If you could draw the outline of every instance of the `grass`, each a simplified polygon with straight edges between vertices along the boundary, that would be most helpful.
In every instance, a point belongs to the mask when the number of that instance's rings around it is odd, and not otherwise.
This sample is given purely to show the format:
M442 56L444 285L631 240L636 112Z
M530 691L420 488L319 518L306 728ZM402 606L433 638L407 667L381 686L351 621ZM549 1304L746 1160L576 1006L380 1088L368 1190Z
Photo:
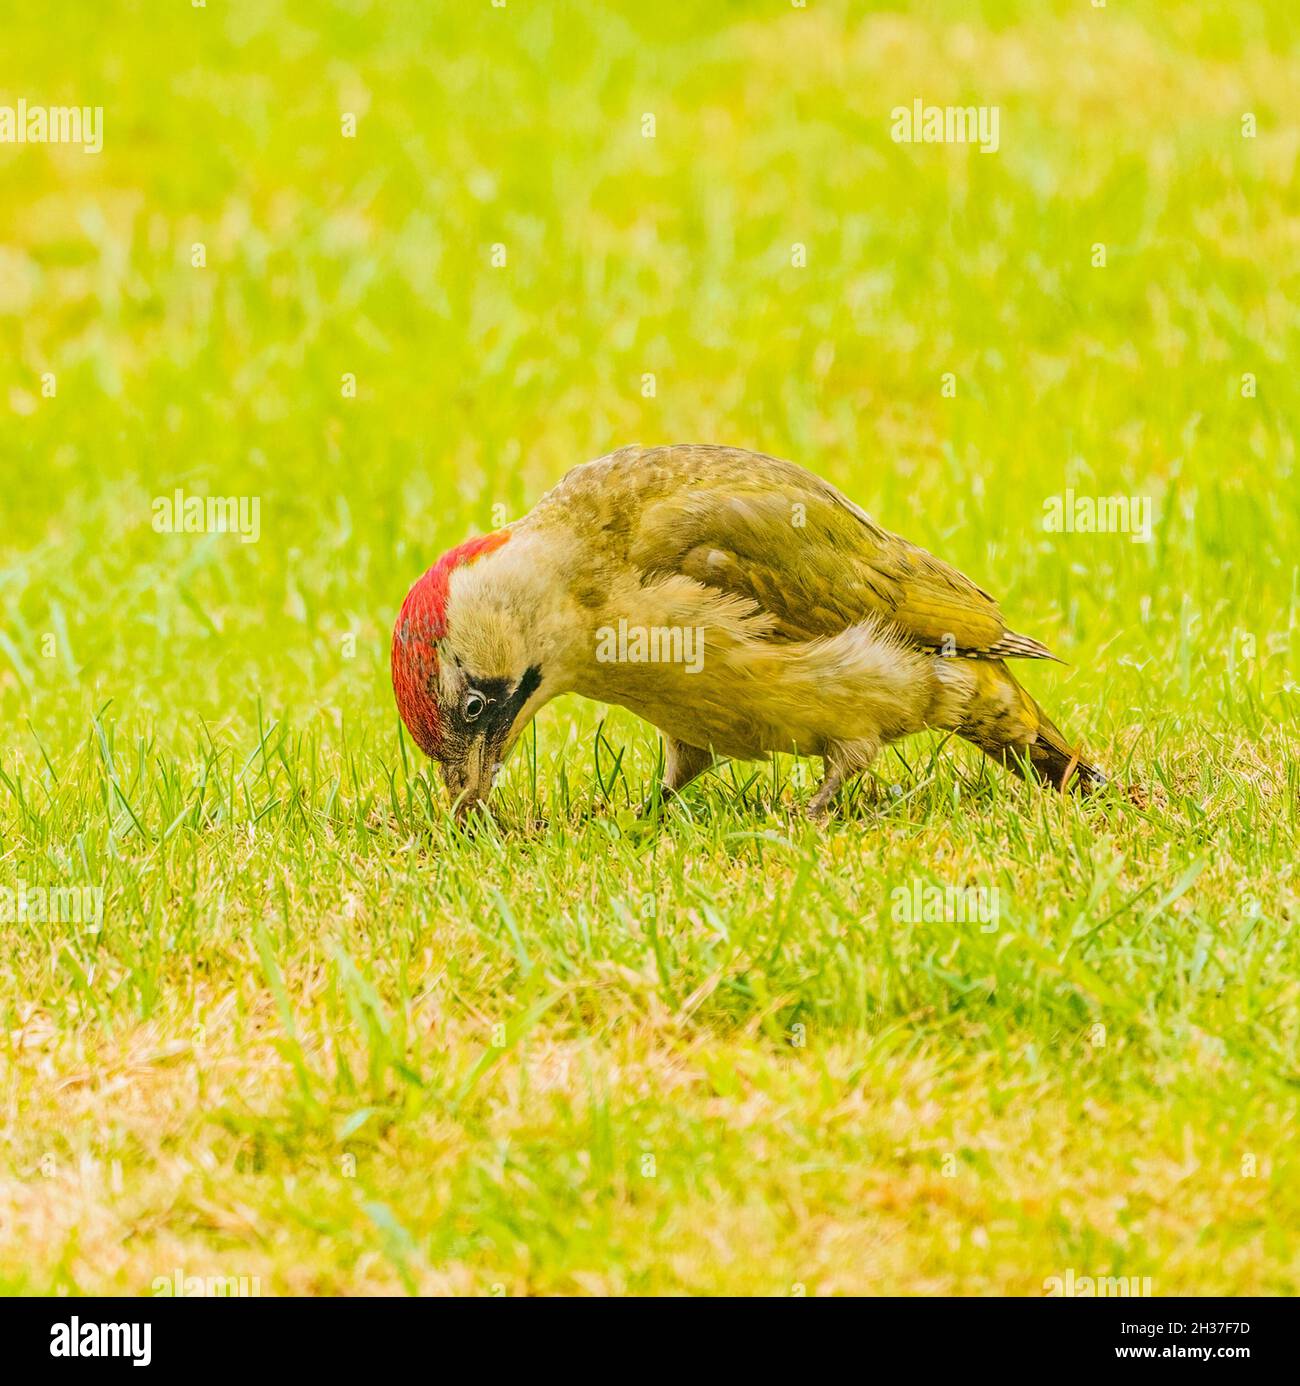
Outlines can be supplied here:
M0 1290L148 1294L159 1276L249 1276L268 1293L1042 1293L1048 1276L1150 1276L1155 1294L1300 1290L1297 665L1300 208L1294 104L1300 56L1289 4L916 4L897 14L857 5L251 4L158 7L120 0L80 15L76 43L61 43L30 7L6 21L13 101L103 104L104 151L0 145L0 326L13 347L0 362L0 887L102 888L102 919L0 921ZM798 819L812 766L718 767L658 823L634 816L655 775L657 737L626 714L565 699L546 710L509 767L495 825L467 838L450 826L439 783L400 732L387 679L388 630L408 584L449 544L525 510L568 466L628 441L734 442L800 460L998 594L1014 627L1047 640L1069 665L1024 671L1034 694L1112 772L1116 792L1088 805L997 777L963 749L919 738L881 761L879 801L851 799L823 832ZM1000 106L999 151L890 142L890 109L914 99ZM1153 538L1045 532L1044 502L1066 491L1151 498ZM174 492L259 498L261 537L155 533L151 504ZM981 888L997 919L908 918L898 902L927 886Z

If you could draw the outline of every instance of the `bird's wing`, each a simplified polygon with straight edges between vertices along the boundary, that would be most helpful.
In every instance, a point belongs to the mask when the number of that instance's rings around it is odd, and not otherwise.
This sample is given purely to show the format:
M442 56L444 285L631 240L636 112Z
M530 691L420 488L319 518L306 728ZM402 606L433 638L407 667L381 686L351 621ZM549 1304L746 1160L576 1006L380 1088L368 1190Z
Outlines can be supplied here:
M627 449L595 464L578 489L603 521L603 534L646 579L680 573L727 594L747 599L775 619L770 639L796 641L833 635L870 619L884 622L915 646L970 656L1052 657L1037 641L1009 632L996 601L950 565L877 526L868 515L827 483L796 465L737 449L684 445L652 449Z

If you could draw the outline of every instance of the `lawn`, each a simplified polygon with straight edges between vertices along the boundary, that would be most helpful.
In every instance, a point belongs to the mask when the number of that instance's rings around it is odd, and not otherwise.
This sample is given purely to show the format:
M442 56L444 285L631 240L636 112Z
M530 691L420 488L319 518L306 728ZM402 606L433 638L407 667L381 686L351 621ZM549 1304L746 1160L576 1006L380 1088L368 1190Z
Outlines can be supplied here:
M1295 434L1300 412L1300 39L1290 2L845 4L296 0L114 3L79 7L73 35L35 6L8 15L0 101L103 106L103 148L0 143L0 1291L151 1295L160 1279L238 1276L263 1294L1043 1294L1054 1277L1139 1277L1155 1294L1300 1292L1300 767L1300 522ZM719 765L658 819L637 816L660 755L655 731L622 711L564 699L547 708L508 766L491 826L457 831L438 777L399 727L388 676L389 632L407 587L446 547L526 511L568 467L626 443L729 442L797 460L835 482L882 523L961 567L1066 663L1019 665L1024 683L1113 780L1090 802L1019 783L937 735L902 743L822 829L800 818L816 764ZM892 140L893 110L915 102L998 108L999 147ZM177 494L243 500L244 534L167 529ZM1121 497L1151 522L1119 533L1048 524L1054 507Z

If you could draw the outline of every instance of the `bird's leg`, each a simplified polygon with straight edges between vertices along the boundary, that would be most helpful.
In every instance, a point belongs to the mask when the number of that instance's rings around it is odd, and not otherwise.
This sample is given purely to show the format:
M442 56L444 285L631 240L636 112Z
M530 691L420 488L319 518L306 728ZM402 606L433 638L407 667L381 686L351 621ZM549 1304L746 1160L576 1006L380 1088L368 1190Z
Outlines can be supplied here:
M842 785L844 777L843 769L833 766L828 757L824 763L824 777L820 786L808 803L805 810L806 816L812 821L821 821L827 816L832 799Z
M820 822L827 816L832 800L847 779L851 779L869 766L880 749L879 743L871 740L832 743L823 758L824 776L821 784L804 811L811 821Z
M660 802L666 804L691 781L708 768L712 761L711 753L665 735L664 742L665 751L664 774L660 786ZM643 813L651 811L653 799L643 807Z

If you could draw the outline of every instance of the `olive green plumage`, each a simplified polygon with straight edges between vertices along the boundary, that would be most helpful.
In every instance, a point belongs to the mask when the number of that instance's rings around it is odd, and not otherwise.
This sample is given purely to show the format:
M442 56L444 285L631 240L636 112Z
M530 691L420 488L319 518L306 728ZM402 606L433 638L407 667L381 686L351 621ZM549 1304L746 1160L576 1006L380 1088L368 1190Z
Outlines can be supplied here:
M529 522L546 523L548 514L564 512L563 524L583 531L613 565L631 564L648 577L676 572L751 601L777 618L772 639L798 641L836 634L869 616L890 622L919 647L954 654L1052 656L1041 644L1010 633L995 600L950 565L880 527L831 485L795 464L740 449L700 445L630 447L572 470L535 510Z
M719 596L740 601L766 619L759 640L775 652L829 640L864 625L907 650L944 658L943 667L927 661L924 675L950 695L933 697L923 724L949 727L1015 770L1027 759L1041 776L1061 788L1072 772L1089 785L1103 778L1092 767L1080 764L1064 737L1007 670L1004 657L1054 658L1040 642L1010 630L995 599L945 562L884 529L834 487L796 464L740 449L697 444L649 448L629 447L572 470L522 524L529 528L558 530L578 540L577 590L594 609L613 619L606 597L630 571L644 590L668 578L687 578ZM643 712L634 699L594 686L589 691ZM698 767L689 730L678 725L668 733L687 731L680 753ZM874 751L869 734L861 757L849 756L846 773ZM779 658L763 667L779 672ZM781 746L752 747L756 753Z

